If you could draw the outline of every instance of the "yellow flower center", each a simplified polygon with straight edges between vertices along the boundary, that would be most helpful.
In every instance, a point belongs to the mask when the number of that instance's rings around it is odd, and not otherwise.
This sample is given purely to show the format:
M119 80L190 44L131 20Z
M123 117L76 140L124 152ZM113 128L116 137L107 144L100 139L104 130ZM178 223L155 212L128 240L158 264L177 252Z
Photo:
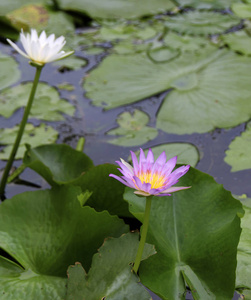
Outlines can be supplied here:
M166 177L156 172L153 174L152 175L151 171L148 171L144 173L143 172L139 173L137 177L141 180L141 182L149 183L151 184L151 188L157 189L163 187L166 181Z

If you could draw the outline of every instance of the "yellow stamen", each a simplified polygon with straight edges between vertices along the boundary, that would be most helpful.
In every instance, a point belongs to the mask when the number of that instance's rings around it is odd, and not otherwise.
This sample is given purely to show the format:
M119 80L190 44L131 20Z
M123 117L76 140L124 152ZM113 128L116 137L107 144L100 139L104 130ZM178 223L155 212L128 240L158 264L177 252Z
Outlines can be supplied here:
M163 187L164 183L165 183L166 186L165 180L166 182L166 177L156 172L153 175L149 169L147 172L143 172L139 173L137 177L141 180L141 182L149 183L151 184L151 188L155 188L155 189Z

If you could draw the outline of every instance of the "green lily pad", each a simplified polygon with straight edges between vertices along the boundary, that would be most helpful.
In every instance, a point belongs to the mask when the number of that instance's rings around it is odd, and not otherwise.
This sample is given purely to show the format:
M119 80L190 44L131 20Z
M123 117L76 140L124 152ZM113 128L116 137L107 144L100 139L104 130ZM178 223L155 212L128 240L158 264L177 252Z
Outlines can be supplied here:
M104 48L98 47L93 47L89 48L85 50L85 54L92 55L96 55L100 54L104 52Z
M232 197L230 192L224 190L223 186L216 183L212 177L195 169L190 168L189 172L179 180L179 186L192 186L187 190L178 192L169 197L153 197L152 202L147 242L155 245L157 254L142 262L139 271L141 282L163 299L185 299L186 284L188 285L195 299L211 300L215 299L223 300L232 298L235 287L235 276L237 248L241 231L239 216L243 216L244 211L240 202ZM145 198L137 197L128 187L124 196L129 203L131 213L141 221L144 213L145 205Z
M111 130L106 133L110 135L122 136L111 140L108 140L108 144L109 143L122 146L133 146L140 145L144 144L153 139L158 135L158 131L154 128L145 125L149 122L149 118L147 114L139 110L135 109L133 113L125 112L119 115L117 121L120 127Z
M251 123L248 123L246 130L246 131L242 132L241 136L236 137L230 144L229 146L229 150L225 151L226 155L224 159L224 161L232 167L231 172L241 171L242 170L251 169L251 159L250 155L251 139Z
M66 10L74 11L86 14L93 18L107 19L111 19L124 18L129 19L136 18L147 15L153 15L157 13L164 12L167 10L171 9L175 6L172 1L166 0L157 0L153 1L149 0L142 1L130 0L126 1L120 0L95 0L91 1L85 0L77 0L73 1L69 0L58 0L59 8Z
M16 82L20 79L20 70L19 70L17 62L11 57L3 54L3 53L0 52L0 90L5 88L11 85ZM0 110L1 111L2 110L2 106Z
M40 4L44 2L43 0L18 0L20 1L12 0L2 0L0 4L0 15L4 16L8 13L17 9L18 9L23 6L30 4Z
M58 66L58 70L60 71L64 71L64 69L71 70L78 70L85 66L86 66L87 62L85 59L79 57L73 56L72 56L65 58L65 59L54 62L53 65Z
M112 55L106 58L97 69L93 70L85 80L84 87L87 92L87 96L93 100L93 104L108 109L138 101L167 90L175 87L165 98L159 110L157 117L157 127L169 133L184 134L196 132L202 133L212 130L216 127L223 128L233 127L250 119L251 113L250 99L251 91L249 76L251 65L251 58L243 57L227 50L216 50L213 46L196 52L184 52L178 57L166 63L158 64L149 59L145 53L139 53L132 55Z
M45 83L39 83L37 88L33 105L31 109L30 118L35 118L50 121L57 121L64 120L63 113L73 116L75 111L75 107L65 100L61 99L57 90L53 87ZM0 114L6 118L10 117L17 109L27 105L28 97L32 87L32 83L30 81L29 83L21 84L17 86L12 88L8 88L4 90L0 93L0 103L1 107Z
M151 147L153 153L155 158L159 157L160 154L165 151L167 159L168 160L174 157L175 156L177 156L177 163L180 164L188 164L194 167L195 167L199 160L199 154L197 149L194 145L187 143L171 143L167 144L164 144L153 147ZM134 153L136 154L136 155L139 159L139 151L138 151ZM147 148L146 150L144 150L145 156L148 152Z
M157 48L151 49L148 52L149 57L153 60L153 61L158 63L158 62L162 63L163 62L167 62L177 57L180 53L178 50L169 49L168 47L162 46Z
M71 83L63 82L65 83L58 84L57 87L59 89L69 91L73 91L75 89L74 85L70 84Z
M197 69L196 73L190 72L175 80L172 86L177 88L167 95L163 102L157 118L157 128L170 133L183 134L189 134L195 132L203 133L212 130L217 127L220 128L227 128L235 126L250 119L251 111L250 99L251 91L251 87L248 80L248 73L251 67L251 59L248 57L243 57L231 52L219 51L220 56L216 59L212 60L205 68Z
M139 242L139 235L136 233L129 233L117 239L109 239L103 244L98 253L94 255L91 268L88 275L79 263L74 266L69 267L68 272L68 283L66 300L80 300L84 299L93 300L102 299L106 298L112 300L122 299L126 300L135 299L148 300L152 299L144 287L138 283L139 279L131 270L131 264L134 262ZM142 260L147 258L155 253L153 246L146 244L144 250Z
M66 290L67 279L43 274L38 274L29 269L25 270L18 265L11 261L5 258L0 256L0 272L1 294L1 300L18 300L29 299L46 300L50 299L53 294L53 300L63 300L65 296Z
M25 166L30 168L39 174L51 185L64 184L68 184L73 182L78 179L88 170L94 166L91 160L88 156L81 152L71 148L70 146L63 144L53 144L51 145L45 145L39 146L35 148L28 148L25 154L23 162L24 162Z
M122 234L128 231L128 227L118 217L109 215L107 211L99 213L87 206L82 207L77 198L81 193L81 188L70 186L68 187L60 187L49 190L22 193L16 196L2 204L0 208L0 247L8 253L20 263L24 270L19 269L10 263L4 267L10 269L3 279L0 275L1 285L1 299L5 300L22 300L26 298L30 295L29 299L37 299L41 300L50 299L63 300L66 292L65 282L68 266L78 261L83 265L86 270L89 270L93 256L102 244L105 238L110 237L118 237ZM6 278L6 275L13 276L13 272L16 273L15 278ZM39 288L44 287L42 291Z
M246 55L251 55L251 37L248 35L247 35L245 31L236 31L238 32L231 33L224 35L221 36L221 38L224 42L226 44L233 50L237 52L239 52Z
M184 7L188 7L200 9L223 9L230 8L231 4L239 1L237 0L201 0L203 1L197 0L178 0L179 5Z
M251 18L251 3L245 3L247 4L241 3L234 3L231 7L232 11L238 16L241 18Z
M169 31L165 36L163 40L164 40L164 44L170 48L175 49L177 49L183 51L191 51L198 50L207 45L208 45L209 41L209 40L203 37L194 37L187 35L180 35Z
M237 259L236 282L236 289L244 295L246 299L250 299L251 291L251 284L250 280L251 276L251 198L247 198L243 199L240 199L243 205L245 212L245 216L241 219L241 223L242 231L238 248Z
M29 144L33 147L43 144L48 144L53 143L57 140L58 132L51 127L42 123L37 127L35 127L31 124L26 124L25 130L19 147L15 158L20 160L23 156L26 150L25 144ZM9 156L18 131L20 126L16 126L11 128L0 129L0 145L7 145L0 153L0 159L5 160L9 159Z
M215 12L205 11L190 11L183 14L176 15L168 18L165 24L169 28L180 33L183 33L195 35L205 35L221 33L234 26L238 25L240 19L231 15L223 15Z
M123 199L124 187L119 181L115 180L108 175L111 174L120 175L120 173L117 169L117 166L110 164L104 164L93 167L89 170L77 181L74 184L81 187L82 191L88 190L93 193L85 204L93 207L96 211L100 211L107 210L110 214L115 215L122 217L133 217L129 211L128 207L128 203Z

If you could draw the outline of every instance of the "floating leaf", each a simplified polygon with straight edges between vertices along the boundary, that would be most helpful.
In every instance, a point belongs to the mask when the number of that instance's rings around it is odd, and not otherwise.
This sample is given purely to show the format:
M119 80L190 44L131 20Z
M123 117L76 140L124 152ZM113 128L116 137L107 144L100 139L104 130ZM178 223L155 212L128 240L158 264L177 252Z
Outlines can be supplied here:
M43 0L18 0L20 1L12 0L1 0L0 5L0 15L4 16L8 13L17 9L18 9L23 6L30 4L40 4L44 2Z
M157 254L142 262L139 271L141 282L163 299L185 299L186 284L188 285L195 299L232 299L235 287L235 276L237 248L241 231L239 217L244 213L240 202L232 197L230 192L224 190L223 186L216 183L212 177L190 167L189 172L179 180L179 186L192 186L188 190L175 193L169 197L154 197L152 203L147 242L155 245ZM144 214L145 204L145 198L137 197L129 187L124 196L129 203L131 212L141 221Z
M226 155L224 159L224 161L232 167L231 171L234 172L249 169L251 169L251 159L250 155L251 139L251 123L248 123L246 130L246 131L242 132L241 136L236 137L230 144L229 146L229 150L226 151Z
M221 39L233 50L241 53L247 55L251 55L251 37L244 32L246 31L236 31L238 32L231 33L224 35L221 36Z
M168 49L170 48L166 47L162 46L162 47L151 49L148 52L150 58L155 62L166 62L171 60L175 58L180 54L178 50Z
M189 12L173 16L168 18L166 22L166 26L171 29L180 33L185 33L195 35L204 35L221 33L232 27L236 25L240 22L240 19L231 15L222 14L214 12L206 11L189 11Z
M93 47L89 48L85 50L85 54L92 55L96 55L100 54L104 52L104 48L98 47Z
M78 179L88 170L94 166L91 160L88 156L81 152L71 148L70 146L63 144L53 144L51 145L44 145L33 148L29 147L25 154L24 158L24 162L25 166L32 169L43 177L48 183L52 185L59 184L68 184L73 182Z
M117 216L111 216L106 212L99 213L87 206L82 207L77 198L81 191L79 187L66 187L54 188L50 190L31 192L20 194L1 204L0 211L0 247L8 253L20 263L24 269L17 268L10 262L8 263L0 261L0 275L2 265L10 271L4 276L0 276L1 288L1 300L10 300L35 299L44 300L50 299L63 300L66 290L65 286L66 272L69 265L73 264L77 261L81 263L87 271L89 270L93 255L102 244L105 238L110 237L118 237L122 234L128 231L128 227Z
M196 0L178 0L179 5L184 7L188 7L200 9L219 9L230 8L231 4L239 1L237 0Z
M107 134L112 135L122 136L115 139L108 140L109 143L122 146L132 146L141 145L153 139L158 135L158 131L154 128L146 126L149 121L148 115L143 112L139 110L135 109L133 113L125 112L119 115L117 121L120 127L109 131Z
M183 51L191 51L198 50L207 45L208 45L209 41L209 40L203 37L194 37L187 35L179 35L170 31L165 35L164 40L164 44L170 48L175 49L177 49Z
M25 130L19 147L15 158L20 160L23 156L26 149L25 144L29 144L33 147L43 144L48 144L53 143L57 140L58 132L51 127L42 123L37 127L35 127L31 124L26 124ZM0 145L7 145L0 153L0 159L5 160L9 159L9 156L18 131L20 126L16 126L11 128L0 129Z
M16 82L20 79L20 70L18 69L18 65L15 60L11 57L3 54L0 51L0 90L9 86ZM1 115L2 108L1 106L0 113ZM1 101L0 103L1 105Z
M73 85L69 83L65 82L66 83L62 83L57 85L58 89L60 89L68 91L73 91L75 89L74 85Z
M88 62L84 59L79 57L73 56L72 56L65 58L65 59L54 62L53 65L58 66L58 70L60 71L64 71L64 69L69 70L78 70L85 66L87 63Z
M235 126L250 119L251 111L250 101L251 89L248 78L251 66L251 59L247 57L243 57L233 53L222 51L220 56L204 68L199 69L196 73L189 73L185 74L180 70L184 75L173 82L172 86L177 88L166 96L159 111L157 118L157 127L169 133L184 134L196 132L202 133L212 130L217 127L220 128L227 128Z
M75 109L67 100L60 99L58 91L53 87L45 83L39 83L37 88L33 105L31 110L30 117L44 120L53 121L57 121L64 120L63 113L73 116ZM7 118L11 116L17 109L21 107L26 106L28 98L30 92L32 87L32 83L31 82L22 84L12 88L8 88L4 90L0 93L0 103L1 107L0 114L1 115Z
M195 167L199 160L199 155L198 151L194 145L187 143L168 143L170 144L165 144L156 146L151 148L155 157L157 158L164 151L165 151L167 159L167 160L173 158L171 157L177 156L177 163L180 164L188 164L194 167ZM147 148L145 151L144 149L144 153L147 154L148 150ZM136 152L137 157L139 157L139 151Z
M91 2L87 0L77 0L73 1L69 0L59 0L58 3L60 8L65 10L69 10L83 13L88 15L94 18L107 19L128 18L128 19L140 17L146 15L153 15L157 13L163 12L170 9L174 7L173 1L168 0L157 0L153 1L149 0L141 1L130 0L126 1L120 0L116 0L116 3L112 0L94 0Z
M251 18L251 3L243 4L245 3L234 3L231 7L232 11L238 16L241 18Z
M131 270L131 264L134 262L139 242L139 235L136 233L129 233L117 239L109 239L103 244L98 253L94 255L91 268L88 275L79 263L69 267L68 272L68 276L67 295L66 300L84 300L82 299L94 300L108 298L112 300L122 299L126 300L135 299L148 300L152 299L144 287L138 283L139 279ZM147 258L155 253L153 246L146 244L144 250L142 260Z

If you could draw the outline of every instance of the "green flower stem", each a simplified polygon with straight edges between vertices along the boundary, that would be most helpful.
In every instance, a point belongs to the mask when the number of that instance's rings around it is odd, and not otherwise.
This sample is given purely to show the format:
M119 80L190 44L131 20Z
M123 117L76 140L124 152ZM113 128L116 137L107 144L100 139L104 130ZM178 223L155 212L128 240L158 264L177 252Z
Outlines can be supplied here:
M150 216L151 202L153 196L150 196L146 197L146 204L144 218L142 228L140 241L136 257L135 262L133 268L134 273L137 274L142 257L143 252L148 230L149 220Z
M39 80L43 65L36 65L36 72L35 77L33 83L32 89L30 93L29 99L24 111L23 118L20 124L19 130L14 144L8 161L5 168L1 181L0 186L0 197L4 199L4 196L5 188L10 170L12 166L14 160L21 140L27 120L31 109L34 98L34 97Z

